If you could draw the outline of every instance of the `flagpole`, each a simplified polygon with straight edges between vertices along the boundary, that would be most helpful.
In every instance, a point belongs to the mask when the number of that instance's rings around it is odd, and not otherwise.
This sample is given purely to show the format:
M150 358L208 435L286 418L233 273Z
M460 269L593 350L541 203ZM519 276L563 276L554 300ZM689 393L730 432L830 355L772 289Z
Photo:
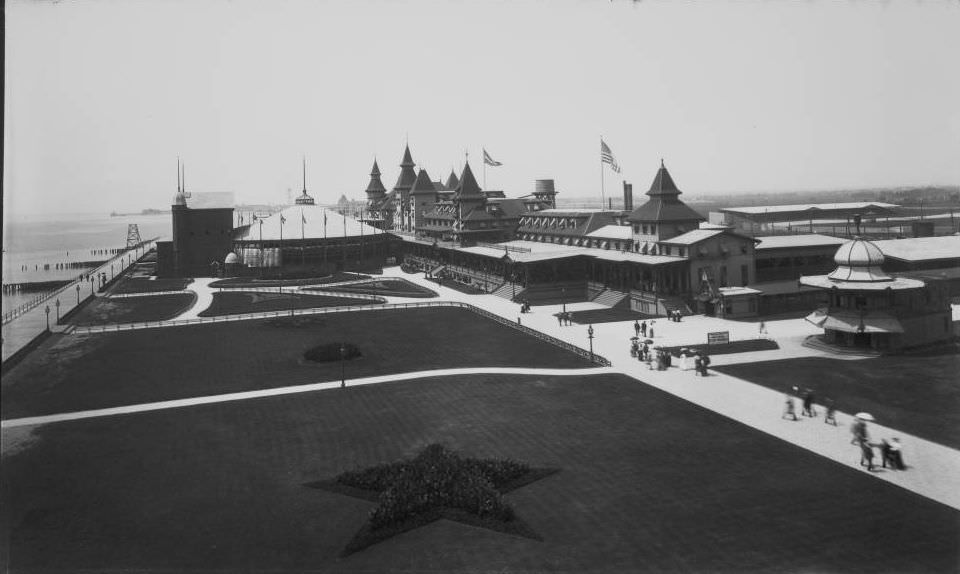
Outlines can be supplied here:
M602 211L605 201L605 190L604 177L603 160L603 156L601 152L601 160L600 164L601 172L601 209ZM602 135L600 139L601 143L601 150L603 145Z
M486 178L487 156L487 153L483 147L484 156L483 167L483 189L485 190L487 189Z

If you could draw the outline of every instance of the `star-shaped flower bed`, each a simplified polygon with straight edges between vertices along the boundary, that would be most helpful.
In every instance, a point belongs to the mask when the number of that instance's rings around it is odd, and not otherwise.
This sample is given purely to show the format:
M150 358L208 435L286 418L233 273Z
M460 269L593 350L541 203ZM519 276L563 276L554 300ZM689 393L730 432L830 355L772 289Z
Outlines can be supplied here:
M463 458L439 444L431 444L412 459L374 466L362 470L345 472L330 480L307 483L307 487L316 488L377 502L377 507L370 512L369 521L346 546L341 555L348 555L396 535L425 525L442 518L505 533L540 540L539 536L516 515L512 507L504 501L502 495L555 473L560 469L532 468L523 463L507 459L485 459Z

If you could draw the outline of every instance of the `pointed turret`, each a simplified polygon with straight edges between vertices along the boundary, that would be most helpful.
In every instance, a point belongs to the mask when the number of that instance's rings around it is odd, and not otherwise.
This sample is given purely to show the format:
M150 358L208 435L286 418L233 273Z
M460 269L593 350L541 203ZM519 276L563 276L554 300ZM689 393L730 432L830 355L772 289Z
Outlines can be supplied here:
M408 146L406 146L402 161L400 165L401 171L393 190L403 193L408 192L415 180L417 175L413 168L416 164L414 163Z
M457 188L459 184L459 179L452 168L450 174L445 183L444 186L447 190L453 191Z
M681 201L678 196L681 194L661 158L661 165L649 190L646 194L650 197L648 201L631 212L628 217L629 221L641 223L656 223L660 224L668 222L675 225L669 230L664 230L663 225L652 227L660 230L656 233L658 240L667 239L688 230L696 228L700 221L705 221L704 217Z
M386 190L381 180L381 173L376 160L375 159L370 176L370 180L365 191L369 200L376 200L381 199L386 195Z
M661 165L649 190L646 195L650 196L661 195L659 196L670 195L678 195L683 192L678 189L664 163L663 159L661 159Z
M413 184L410 190L411 195L436 195L436 188L425 169L420 169L416 179Z
M473 174L468 162L464 164L465 166L456 189L456 198L463 200L475 198L484 198L481 189Z

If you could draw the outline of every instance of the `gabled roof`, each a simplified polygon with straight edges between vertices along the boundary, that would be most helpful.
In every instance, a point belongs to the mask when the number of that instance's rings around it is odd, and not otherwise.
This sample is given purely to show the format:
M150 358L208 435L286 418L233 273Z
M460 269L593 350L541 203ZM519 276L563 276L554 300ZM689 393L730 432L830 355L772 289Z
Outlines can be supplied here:
M458 184L456 188L456 195L458 199L482 199L483 195L481 189L476 180L468 163L466 163Z
M434 184L431 180L426 170L421 168L410 190L410 195L416 195L420 194L427 195L435 195L436 191Z
M724 229L696 229L669 239L659 241L664 244L685 245L692 245L713 237L720 235L725 235L742 239L758 243L759 240Z
M450 174L444 186L448 190L455 190L459 185L459 180L452 168Z

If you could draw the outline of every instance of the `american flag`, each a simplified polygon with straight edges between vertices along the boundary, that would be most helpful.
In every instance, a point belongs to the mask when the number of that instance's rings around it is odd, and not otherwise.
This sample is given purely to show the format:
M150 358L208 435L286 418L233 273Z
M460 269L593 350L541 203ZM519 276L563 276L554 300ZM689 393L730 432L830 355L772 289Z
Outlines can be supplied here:
M287 222L286 221L285 217L281 214L280 217L280 224L282 225Z
M502 162L499 162L493 159L485 149L483 150L484 163L487 165L494 166L494 167L502 165Z
M601 140L601 159L602 163L610 164L612 170L616 173L620 173L621 171L620 167L615 158L610 148Z

